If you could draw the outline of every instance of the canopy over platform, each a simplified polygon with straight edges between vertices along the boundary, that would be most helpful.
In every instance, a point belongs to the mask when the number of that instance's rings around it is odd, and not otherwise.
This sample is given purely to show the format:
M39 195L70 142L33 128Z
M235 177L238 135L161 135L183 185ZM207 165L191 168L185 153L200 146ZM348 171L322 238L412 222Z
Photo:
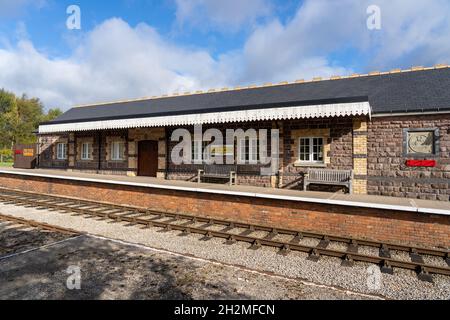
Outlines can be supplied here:
M150 117L82 122L40 125L39 130L39 134L51 133L114 129L121 129L147 127L158 127L223 123L255 121L274 120L285 120L327 117L350 116L370 116L371 112L370 104L367 102L356 102L352 103L343 103L319 105L313 105L277 108L271 108L247 110L222 112L192 114L182 115Z
M40 134L76 131L111 129L121 129L141 127L156 127L253 121L303 119L325 117L350 116L388 116L392 114L408 114L430 112L450 112L450 68L446 65L432 68L419 68L408 70L377 73L365 75L354 75L347 77L334 77L328 80L299 81L294 83L287 83L232 89L211 90L207 92L201 92L167 95L159 97L87 105L72 108L56 119L46 123L42 123L39 129Z

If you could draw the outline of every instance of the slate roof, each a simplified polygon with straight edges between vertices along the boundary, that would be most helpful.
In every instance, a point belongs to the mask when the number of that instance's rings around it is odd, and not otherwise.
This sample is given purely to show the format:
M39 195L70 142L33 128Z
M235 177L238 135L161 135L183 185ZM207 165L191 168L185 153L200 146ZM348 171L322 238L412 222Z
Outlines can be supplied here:
M119 119L212 112L308 105L334 103L369 101L373 114L450 110L450 67L432 68L423 70L375 75L300 83L295 83L238 90L220 91L208 93L174 96L160 98L110 103L72 108L58 118L45 124L81 122L100 120Z

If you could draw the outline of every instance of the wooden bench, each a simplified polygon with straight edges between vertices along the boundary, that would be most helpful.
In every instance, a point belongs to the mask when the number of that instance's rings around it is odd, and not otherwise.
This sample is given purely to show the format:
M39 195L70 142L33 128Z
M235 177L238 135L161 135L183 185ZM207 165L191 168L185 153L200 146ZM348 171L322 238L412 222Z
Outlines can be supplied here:
M307 191L308 185L312 184L335 185L339 185L346 186L348 189L351 195L353 190L352 191L353 170L344 170L322 169L309 169L305 175L304 180L304 191Z
M198 178L197 176L198 183L201 183L201 177L213 178L224 179L229 179L229 184L231 185L236 184L237 178L237 165L225 165L213 164L211 165L204 165L204 168L202 170L198 170Z

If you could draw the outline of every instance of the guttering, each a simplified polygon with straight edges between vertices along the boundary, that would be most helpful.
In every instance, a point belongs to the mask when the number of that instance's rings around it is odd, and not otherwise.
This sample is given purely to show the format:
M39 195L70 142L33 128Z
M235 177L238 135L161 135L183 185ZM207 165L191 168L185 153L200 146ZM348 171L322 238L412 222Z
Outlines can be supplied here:
M388 117L399 116L414 116L429 115L446 114L450 114L450 108L441 109L437 108L439 109L423 111L415 110L400 112L380 113L371 114L372 118Z

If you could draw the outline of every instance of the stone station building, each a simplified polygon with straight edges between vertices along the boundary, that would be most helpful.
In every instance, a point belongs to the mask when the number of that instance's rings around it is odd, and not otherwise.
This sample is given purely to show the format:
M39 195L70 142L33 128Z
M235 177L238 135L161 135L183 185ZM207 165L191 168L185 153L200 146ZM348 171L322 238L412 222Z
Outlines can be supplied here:
M441 65L430 68L415 67L409 70L400 70L326 79L316 78L311 81L299 81L265 86L214 90L75 107L53 121L41 124L39 128L39 168L134 176L151 176L159 179L197 181L198 170L203 168L203 163L174 165L170 156L177 143L170 140L175 129L184 128L194 134L194 125L202 125L203 130L214 128L225 134L225 129L279 129L278 168L272 175L262 175L260 170L263 165L254 163L258 158L257 142L248 137L242 141L236 140L228 151L241 158L244 163L237 165L237 184L275 188L303 189L304 173L311 168L353 170L352 193L450 201L450 66ZM192 155L201 162L202 150L208 144L194 142ZM311 190L334 190L339 187L312 185Z

